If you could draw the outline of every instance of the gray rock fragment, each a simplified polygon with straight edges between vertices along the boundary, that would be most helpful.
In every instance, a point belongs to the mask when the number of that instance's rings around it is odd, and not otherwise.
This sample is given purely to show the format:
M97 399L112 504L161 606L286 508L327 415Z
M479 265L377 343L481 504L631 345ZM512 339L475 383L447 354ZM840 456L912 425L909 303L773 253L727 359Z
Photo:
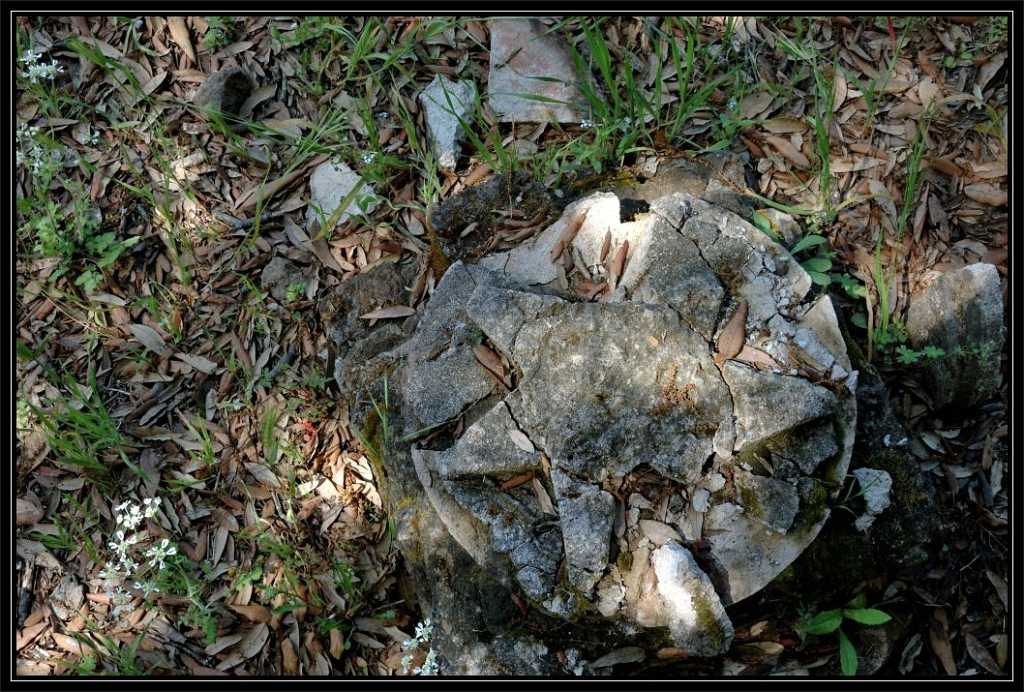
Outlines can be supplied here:
M427 128L434 153L441 168L448 170L454 169L458 161L459 153L458 145L463 135L461 121L465 122L473 109L476 93L475 84L471 81L462 81L454 82L439 74L421 93L419 99L424 108Z
M851 471L857 480L860 487L865 505L865 513L855 520L855 526L858 530L866 531L872 526L876 517L890 506L890 494L892 487L892 478L885 470L862 467Z
M614 518L615 500L611 495L595 486L575 481L559 470L554 470L553 477L556 493L559 497L558 505L564 537L569 579L578 590L585 595L589 595L607 567L612 526Z
M575 67L565 44L556 34L551 33L536 19L505 18L492 20L489 24L491 37L488 88L490 106L501 122L577 122L581 118L578 106L583 100L576 78ZM531 96L546 100L533 100Z
M276 256L267 263L261 273L261 287L268 292L277 300L283 303L303 297L307 286L314 276L314 270L308 266L304 267L281 256Z
M1001 281L996 267L990 264L978 263L942 275L930 286L912 297L906 324L912 347L919 349L931 346L945 350L945 357L925 361L926 382L938 407L955 404L964 407L977 405L995 394L1001 383L1000 355L1004 344L1006 332Z
M314 221L324 222L328 219L356 186L360 183L361 177L343 162L325 162L315 169L310 178L310 202L307 211L307 228L312 229ZM369 214L379 205L379 199L375 193L371 184L365 183L354 196L346 208L340 215L338 221L339 226L345 223L355 214Z

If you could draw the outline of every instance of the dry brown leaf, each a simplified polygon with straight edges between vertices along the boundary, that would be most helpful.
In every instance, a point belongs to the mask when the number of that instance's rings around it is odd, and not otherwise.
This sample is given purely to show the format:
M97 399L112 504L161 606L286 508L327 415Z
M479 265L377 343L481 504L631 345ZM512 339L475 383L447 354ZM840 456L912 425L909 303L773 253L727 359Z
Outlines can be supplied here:
M403 318L411 316L416 314L416 310L408 306L400 305L383 307L360 316L360 319L374 320Z
M180 353L175 354L175 358L179 359L186 363L195 369L205 374L213 374L217 369L217 364L202 356L178 352Z
M619 279L621 278L626 264L629 248L629 244L628 240L624 240L617 251L609 269L609 285L612 291L617 287Z
M233 634L220 637L213 643L207 646L204 651L207 655L212 656L217 654L242 640L243 635L239 634Z
M297 168L264 185L254 187L240 197L234 205L235 211L247 211L255 207L259 204L269 199L279 192L305 176L309 170L328 160L328 156L321 155L316 157L304 165Z
M33 502L27 499L19 498L16 501L16 524L19 526L31 525L39 522L44 515L44 511Z
M719 335L717 346L717 353L724 360L733 358L739 354L744 346L746 330L746 321L748 310L747 301L741 301L738 307Z
M344 651L344 639L341 634L340 629L335 627L330 630L330 640L329 651L331 656L336 659L340 659Z
M299 663L298 658L291 641L287 638L283 638L281 641L282 667L285 674L292 675L298 675L298 667Z
M22 649L33 641L50 625L46 620L31 625L27 625L21 630L18 633L16 641L16 650Z
M252 629L239 644L238 653L243 659L248 659L260 652L267 641L269 637L269 628L267 624L261 623Z
M505 481L499 486L500 490L505 491L519 486L534 479L534 472L524 472L526 473L519 474Z
M196 57L189 31L185 22L185 17L179 16L167 17L167 23L172 39L184 53L188 59L188 66L196 65Z
M848 94L848 88L846 79L842 70L838 70L834 73L833 94L833 111L838 112L843 103L846 101Z
M734 359L746 362L750 364L770 368L776 368L781 367L779 363L767 353L759 349L744 344L741 350Z
M971 633L965 633L965 641L968 652L973 660L984 668L990 673L994 675L1002 675L1002 670L982 643Z
M1006 206L1008 202L1008 196L1007 191L1000 189L993 185L986 183L975 183L965 187L964 192L968 197L978 202L991 206Z
M269 487L280 487L280 481L276 475L268 468L264 464L260 463L249 462L244 464L247 471L259 482Z
M775 134L789 134L802 132L808 129L808 125L803 121L793 117L778 117L764 121L761 126L766 130Z
M928 157L928 163L931 168L951 177L960 177L965 174L961 167L951 160L937 157Z
M1005 51L995 55L979 68L976 85L982 91L987 87L988 83L1002 67L1007 57L1007 53Z
M569 219L565 227L551 250L550 257L551 262L555 262L561 255L564 250L570 246L582 225L586 216L586 212L577 212L573 217Z
M773 99L773 95L767 91L760 91L745 96L740 102L738 106L739 113L742 119L753 119L764 112L770 105Z
M479 363L490 372L500 379L507 388L511 388L511 382L506 374L504 365L500 356L488 347L482 344L478 344L473 349L474 355Z
M59 633L55 632L50 635L58 647L73 655L82 656L86 653L78 639Z
M947 675L952 676L958 675L952 649L948 635L948 623L945 610L937 607L933 612L933 618L930 624L929 633L929 638L932 649L938 657Z
M547 514L552 515L556 515L557 513L554 508L553 504L546 490L541 482L538 478L534 477L532 480L532 485L542 511Z
M516 447L528 453L534 453L536 450L531 440L520 429L509 429L509 435Z
M261 623L270 623L272 616L272 612L267 607L257 604L252 604L248 605L229 605L230 608L252 622Z
M763 135L764 140L770 144L784 157L799 168L808 170L811 166L810 162L804 154L797 149L788 139L771 135Z
M129 324L128 328L132 335L147 349L159 355L163 354L167 348L166 344L162 336L152 328L144 324Z
M610 229L606 231L606 233L602 245L599 257L599 261L603 263L606 259L610 250L611 246L612 236Z

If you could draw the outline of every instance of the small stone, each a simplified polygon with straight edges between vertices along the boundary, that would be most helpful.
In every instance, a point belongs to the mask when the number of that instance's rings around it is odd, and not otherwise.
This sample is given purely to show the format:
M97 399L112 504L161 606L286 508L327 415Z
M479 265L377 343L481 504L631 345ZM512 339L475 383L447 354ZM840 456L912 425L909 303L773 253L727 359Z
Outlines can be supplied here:
M433 150L442 169L449 170L456 168L459 156L458 143L464 135L460 121L466 122L471 113L475 102L476 90L475 84L470 81L453 82L438 73L428 87L423 90L418 98L424 107L427 129L430 137Z
M207 119L219 115L230 121L239 117L243 106L253 91L254 83L242 68L232 67L220 70L208 76L192 98L192 102L202 116ZM232 123L237 128L242 124Z
M707 511L709 504L710 493L708 489L700 488L695 491L692 503L693 509L698 512L703 513Z
M306 288L313 277L314 271L309 267L303 267L281 256L276 256L267 263L261 274L261 287L268 292L278 301L282 303L290 302L304 297Z
M890 504L890 494L892 487L892 478L886 471L872 468L859 468L852 471L857 480L862 492L862 496L865 504L865 513L855 520L855 527L862 531L866 531L871 527L875 520Z
M490 23L491 42L488 93L490 106L500 122L578 122L581 118L579 107L583 98L577 82L574 64L564 41L554 33L547 33L547 29L537 19L494 19ZM533 100L531 96L545 100Z
M325 162L315 169L310 178L310 202L307 211L307 227L312 232L313 221L318 220L322 223L328 219L351 191L359 184L360 178L359 174L352 170L344 163ZM338 218L338 225L342 225L354 215L371 213L378 205L379 200L370 184L365 183Z
M1002 288L998 271L993 264L978 263L944 274L933 284L912 296L906 325L912 347L918 351L930 346L944 349L945 357L924 359L926 382L937 407L952 405L966 408L976 406L995 394L1001 383L1000 357L1004 344L1006 332Z

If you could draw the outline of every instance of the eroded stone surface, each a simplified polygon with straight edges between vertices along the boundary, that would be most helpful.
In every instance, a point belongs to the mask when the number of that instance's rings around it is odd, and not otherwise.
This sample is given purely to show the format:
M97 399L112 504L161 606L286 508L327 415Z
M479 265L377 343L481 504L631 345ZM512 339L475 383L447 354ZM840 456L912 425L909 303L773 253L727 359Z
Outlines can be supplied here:
M503 18L489 21L491 38L488 89L490 106L501 122L577 122L581 117L577 106L583 99L576 81L575 68L564 41L550 32L537 19ZM530 99L530 95L559 102Z
M415 451L418 475L439 516L462 547L550 615L576 620L594 615L643 627L667 627L675 642L695 655L711 655L727 648L733 632L723 607L754 594L791 562L813 540L828 514L826 499L848 467L856 409L853 397L855 379L828 298L806 305L810 279L789 254L735 214L682 192L653 200L648 211L622 222L618 197L600 193L571 204L560 219L531 242L473 265L453 264L438 285L411 340L395 352L405 359L402 378L406 433L462 419L454 434ZM606 273L608 247L626 247L630 250L616 290L599 302L581 301L573 289L580 263L592 281ZM716 337L741 300L749 305L744 342L764 355L761 359L714 361ZM472 355L481 343L508 359L511 390L500 384ZM574 214L586 214L569 250L577 269L568 274L551 251ZM816 372L813 383L797 372Z

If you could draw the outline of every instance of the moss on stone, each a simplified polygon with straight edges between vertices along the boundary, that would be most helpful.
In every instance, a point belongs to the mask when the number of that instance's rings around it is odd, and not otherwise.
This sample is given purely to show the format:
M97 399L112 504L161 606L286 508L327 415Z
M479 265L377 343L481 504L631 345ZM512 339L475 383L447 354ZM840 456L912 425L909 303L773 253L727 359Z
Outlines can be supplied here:
M829 493L827 488L819 482L813 482L811 488L801 500L801 506L791 529L792 533L802 533L810 530L824 518L827 510Z
M696 616L696 621L698 629L704 633L710 641L713 647L720 650L723 646L725 642L725 632L715 615L711 605L703 596L698 594L693 596L693 604Z
M744 508L746 513L753 518L763 517L764 511L754 489L749 486L738 482L737 487L739 495L740 503Z

